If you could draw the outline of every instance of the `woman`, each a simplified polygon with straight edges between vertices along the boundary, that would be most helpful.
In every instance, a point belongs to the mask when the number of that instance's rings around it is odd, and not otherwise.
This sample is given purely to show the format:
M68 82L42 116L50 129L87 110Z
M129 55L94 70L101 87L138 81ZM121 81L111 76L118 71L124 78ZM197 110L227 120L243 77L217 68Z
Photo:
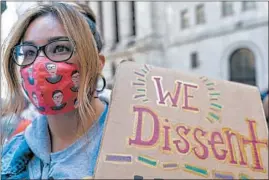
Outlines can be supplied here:
M93 176L108 108L108 104L97 94L105 88L98 89L97 83L105 62L105 57L99 53L102 47L99 34L96 29L94 16L88 8L62 3L51 3L53 4L42 5L32 8L22 16L13 29L3 51L4 72L6 77L10 95L9 100L13 97L17 100L14 104L10 103L4 109L4 113L21 113L23 105L23 94L27 94L31 102L35 105L41 116L34 120L24 132L17 135L4 147L2 154L2 170L1 175L2 179L23 179L27 178L34 179L80 179ZM74 86L79 87L76 92L71 90ZM105 86L105 80L101 77L103 81ZM75 71L76 76L72 77Z

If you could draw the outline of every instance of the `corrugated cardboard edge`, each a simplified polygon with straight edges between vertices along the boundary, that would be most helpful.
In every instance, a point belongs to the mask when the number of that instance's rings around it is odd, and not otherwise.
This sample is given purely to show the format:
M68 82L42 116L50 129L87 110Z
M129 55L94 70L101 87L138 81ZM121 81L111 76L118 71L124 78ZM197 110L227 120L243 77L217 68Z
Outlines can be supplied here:
M107 118L105 122L103 133L101 140L101 142L99 143L101 143L97 158L97 161L95 166L94 171L92 178L95 179L96 172L99 162L102 158L100 154L101 154L101 150L103 146L103 142L104 136L106 133L107 129L107 125L110 115L110 111L114 98L114 89L119 82L118 78L117 77L119 76L117 76L121 70L122 66L126 64L127 63L131 63L136 64L136 63L129 61L125 61L123 60L119 65L116 71L115 76L115 81L112 91L110 100L111 100L109 104L107 117L105 118Z

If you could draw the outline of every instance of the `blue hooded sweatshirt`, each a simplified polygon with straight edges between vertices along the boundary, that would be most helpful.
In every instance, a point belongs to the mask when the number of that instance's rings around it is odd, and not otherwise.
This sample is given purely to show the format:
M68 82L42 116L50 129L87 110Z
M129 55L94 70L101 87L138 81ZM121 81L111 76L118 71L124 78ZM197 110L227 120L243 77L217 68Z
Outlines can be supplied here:
M105 108L100 117L88 131L85 135L81 137L68 147L62 151L51 153L51 145L48 124L46 116L40 116L32 122L23 133L16 135L8 144L4 146L2 153L2 166L1 179L81 179L93 176L96 163L100 147L103 131L108 110L108 104L105 102Z

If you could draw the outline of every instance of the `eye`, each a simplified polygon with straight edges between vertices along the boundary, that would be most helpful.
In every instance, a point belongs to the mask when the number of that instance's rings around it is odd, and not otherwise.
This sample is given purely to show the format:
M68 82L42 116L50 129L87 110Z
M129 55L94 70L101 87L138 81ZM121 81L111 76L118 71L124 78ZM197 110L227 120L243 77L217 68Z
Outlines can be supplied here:
M63 45L59 45L57 46L56 46L53 52L54 53L61 53L70 52L70 49L67 47Z
M28 57L35 56L35 52L31 50L26 51L24 54L27 58Z

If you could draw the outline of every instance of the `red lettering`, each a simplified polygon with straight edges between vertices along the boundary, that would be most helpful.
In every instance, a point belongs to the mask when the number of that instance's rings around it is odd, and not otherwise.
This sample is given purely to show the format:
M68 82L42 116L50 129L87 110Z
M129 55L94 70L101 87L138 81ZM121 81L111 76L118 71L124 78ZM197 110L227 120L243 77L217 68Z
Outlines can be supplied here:
M178 135L179 137L180 135L180 138L184 141L185 147L184 149L181 149L179 145L182 141L180 140L174 140L173 143L174 143L176 147L178 152L181 153L186 154L184 153L188 153L190 149L190 145L186 138L183 137L180 133L180 129L181 129L185 130L183 131L184 135L187 135L189 133L190 129L185 127L186 126L178 126L176 129L176 131Z
M155 145L159 138L159 121L157 116L154 112L149 109L145 107L133 107L133 111L138 113L137 118L138 116L137 123L136 134L135 139L129 139L129 145L136 144L134 145L151 146ZM151 116L153 121L153 134L150 140L144 141L146 140L142 140L142 126L145 114L147 114Z
M171 128L168 126L163 126L164 130L164 145L163 150L170 151L171 151L170 144L170 133L169 132ZM167 119L164 121L168 123L168 120Z
M256 127L256 122L252 120L247 120L248 124L249 133L250 137L248 139L244 137L243 138L243 144L250 144L252 150L253 164L255 164L251 167L254 169L263 171L264 169L263 165L262 160L260 157L260 146L264 146L268 148L268 141L266 140L260 140L257 138Z
M211 144L211 148L214 155L218 160L225 160L227 154L227 150L225 150L221 149L222 154L220 154L218 153L215 145L220 144L218 145L223 144L224 144L224 141L222 136L221 133L217 132L213 132L211 135L211 141L209 140L208 142L210 146ZM219 141L216 140L219 139Z
M158 104L161 104L166 105L165 100L169 97L172 103L173 108L174 107L177 107L177 104L179 97L181 89L181 85L182 83L177 81L176 83L177 85L175 88L175 93L174 97L171 96L173 95L169 92L164 93L163 90L164 92L162 85L161 80L162 82L162 78L160 77L153 77L153 80L155 80L155 85L157 93L158 98L159 100L158 99Z
M205 159L208 158L209 153L208 150L207 146L204 145L197 137L198 132L200 132L201 136L204 136L208 133L202 130L203 129L196 128L193 133L194 138L197 143L198 141L198 143L201 147L203 151L203 153L201 154L199 154L199 150L198 149L200 148L196 147L193 147L194 154L199 158L201 159Z
M242 143L240 134L236 133L234 133L229 129L223 128L225 129L224 131L226 135L228 144L229 154L230 163L233 164L238 164L238 162L236 160L234 145L234 143L232 141L232 137L236 137L235 138L237 141L238 146L239 148L238 147L240 154L240 158L241 156L239 164L242 165L247 165L246 158L246 157L243 152L244 152L244 148Z
M183 109L197 112L198 110L199 112L199 109L194 107L191 107L189 104L189 98L193 98L193 96L189 95L188 92L188 88L193 88L197 89L199 87L196 85L188 84L184 84L184 105L182 107Z

